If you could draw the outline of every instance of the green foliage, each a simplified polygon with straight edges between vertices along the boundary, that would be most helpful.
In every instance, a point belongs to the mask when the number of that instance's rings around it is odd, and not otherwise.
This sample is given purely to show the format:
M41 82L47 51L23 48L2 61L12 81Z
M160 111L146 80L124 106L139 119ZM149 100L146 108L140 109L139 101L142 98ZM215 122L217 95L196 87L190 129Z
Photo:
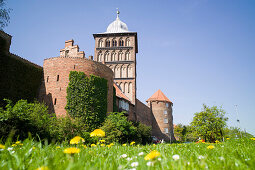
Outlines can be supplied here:
M225 117L225 112L223 109L219 108L216 107L218 106L209 107L205 105L203 105L203 111L198 113L195 113L195 117L194 115L193 120L191 123L191 125L194 130L197 134L197 135L201 137L206 141L213 142L216 140L222 140L224 134L223 133L224 127L226 127L226 121L229 119Z
M69 75L69 84L67 88L67 104L65 108L69 114L73 118L78 118L82 120L88 131L91 131L96 128L100 126L106 117L107 109L107 91L108 93L107 84L107 80L103 78L97 76L91 75L88 77L82 72L71 71Z
M177 140L181 142L192 142L197 140L198 136L194 133L193 134L192 127L188 125L177 124L174 128L174 134Z
M8 9L4 8L5 4L5 0L0 0L0 29L1 31L4 27L8 26L9 21L10 23L10 18L9 14L11 10L10 8Z
M224 134L225 138L243 138L243 137L247 138L251 138L254 136L250 134L245 131L243 131L236 127L226 127L224 130Z
M151 142L151 128L147 126L137 122L135 127L132 122L127 120L127 118L123 113L113 112L115 113L110 113L107 117L101 128L105 131L106 135L106 141L111 142L127 143L132 141L136 141L138 143L146 143Z
M29 102L33 102L36 97L41 81L43 72L42 68L36 67L21 60L6 54L2 52L3 49L6 44L6 41L0 37L0 81L1 79L0 88L0 107L4 107L6 104L3 99L5 99L4 98L12 100L15 104L18 100L23 99L25 99L29 101Z
M116 89L113 85L113 112L117 112L118 110L116 102Z

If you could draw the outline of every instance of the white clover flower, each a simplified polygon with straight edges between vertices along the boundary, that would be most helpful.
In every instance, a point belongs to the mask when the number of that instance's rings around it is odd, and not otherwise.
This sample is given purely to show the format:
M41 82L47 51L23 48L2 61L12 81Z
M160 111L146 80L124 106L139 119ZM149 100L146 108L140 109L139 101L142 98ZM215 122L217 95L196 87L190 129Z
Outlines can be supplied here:
M239 166L237 162L235 162L235 166Z
M155 164L153 162L149 161L149 163L148 161L146 165L149 166L153 166Z
M188 165L190 165L190 162L187 162Z
M144 152L141 152L137 155L141 156L144 155Z
M179 155L175 154L177 155L173 155L172 157L175 161L179 159L180 158Z
M132 157L135 159L138 157L136 156Z
M200 155L199 154L198 159L204 159L204 156Z
M0 151L3 151L5 149L0 149Z
M119 157L123 158L126 158L127 156L127 154L124 154Z
M158 161L161 161L161 158L158 158Z
M12 154L13 154L16 152L14 151L9 152Z
M127 161L131 161L133 159L128 157L127 160Z
M7 150L10 151L14 149L12 147L8 147Z
M136 170L136 168L131 168L133 169L128 169L131 170Z
M223 161L224 159L224 157L219 157L219 159Z
M132 167L137 167L138 166L138 162L134 162L132 163L131 164Z

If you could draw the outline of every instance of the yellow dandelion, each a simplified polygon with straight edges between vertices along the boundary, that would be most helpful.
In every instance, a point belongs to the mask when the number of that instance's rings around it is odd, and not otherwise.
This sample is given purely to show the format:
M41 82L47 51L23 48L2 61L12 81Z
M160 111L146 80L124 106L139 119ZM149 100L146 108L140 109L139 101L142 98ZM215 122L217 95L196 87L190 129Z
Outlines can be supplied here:
M215 147L212 145L210 145L206 148L210 149L214 149Z
M220 143L217 139L215 142L216 143Z
M231 138L226 138L228 140Z
M35 150L37 148L33 146L33 148L31 149Z
M104 137L105 136L105 132L103 130L99 129L95 129L94 131L90 133L90 137L96 136L99 137Z
M255 140L254 136L253 138L249 138L252 140Z
M67 148L62 152L69 154L79 153L80 151L80 149L72 147L73 148Z
M16 144L12 144L13 147L16 147L18 145Z
M15 144L17 144L17 145L22 143L20 141L16 141Z
M76 144L81 143L86 141L81 137L79 136L75 136L74 138L70 140L70 144Z
M110 143L111 146L115 145L113 144L115 143Z
M153 144L153 146L156 146L156 144Z
M110 145L105 145L109 148L112 146Z
M103 147L106 145L104 144L99 145Z
M155 151L152 151L144 157L145 160L149 160L154 159L159 156L160 156L160 153L158 151L154 150Z
M36 169L37 170L48 170L50 169L46 166L43 166Z
M0 149L5 149L5 145L0 144Z
M126 146L126 144L122 144L122 146Z
M96 147L96 144L91 144L91 147Z
M101 143L105 143L105 140L100 140Z
M61 146L57 146L56 149L59 149L60 147Z
M87 148L87 146L85 145L81 145L85 148Z
M134 145L135 143L133 140L130 144L130 145Z

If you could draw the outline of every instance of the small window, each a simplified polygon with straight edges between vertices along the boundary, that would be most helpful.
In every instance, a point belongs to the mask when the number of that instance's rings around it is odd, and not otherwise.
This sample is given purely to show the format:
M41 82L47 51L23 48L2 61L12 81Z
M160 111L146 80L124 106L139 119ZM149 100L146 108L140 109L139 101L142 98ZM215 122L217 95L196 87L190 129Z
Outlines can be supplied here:
M106 40L106 47L110 47L110 41L108 40Z
M164 123L167 124L168 123L168 119L166 118L164 118Z
M65 57L68 57L69 53L69 50L66 50L65 53Z
M60 90L61 92L61 88L60 86Z
M168 130L168 128L164 128L165 133L169 133Z
M57 75L57 81L59 81L59 75Z
M119 46L124 46L124 41L122 40L119 41Z
M49 80L49 76L47 76L47 83Z
M167 115L167 110L165 110L164 113L164 115Z
M75 66L74 64L74 68L75 70Z
M57 99L55 97L54 104L55 106L56 104Z
M169 107L169 103L166 103L166 107Z
M117 41L116 40L112 40L112 46L115 47L117 46Z

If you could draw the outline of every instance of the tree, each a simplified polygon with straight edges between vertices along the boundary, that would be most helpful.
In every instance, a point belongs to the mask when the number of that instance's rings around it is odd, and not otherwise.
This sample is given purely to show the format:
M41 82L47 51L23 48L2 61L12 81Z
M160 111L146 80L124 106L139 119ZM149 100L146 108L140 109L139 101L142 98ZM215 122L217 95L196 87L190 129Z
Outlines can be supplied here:
M177 140L181 142L191 142L195 141L197 137L192 130L191 126L187 125L177 124L174 128L174 133Z
M9 14L11 10L10 8L8 9L5 8L5 0L0 0L0 30L1 30L8 25L10 18Z
M203 107L203 111L196 113L195 114L191 123L191 125L194 131L197 135L201 137L206 141L213 142L216 140L221 140L223 137L224 127L226 127L226 122L228 119L229 118L225 117L225 112L223 109L219 108L216 106L211 107L211 109L208 105L207 107L204 103Z

